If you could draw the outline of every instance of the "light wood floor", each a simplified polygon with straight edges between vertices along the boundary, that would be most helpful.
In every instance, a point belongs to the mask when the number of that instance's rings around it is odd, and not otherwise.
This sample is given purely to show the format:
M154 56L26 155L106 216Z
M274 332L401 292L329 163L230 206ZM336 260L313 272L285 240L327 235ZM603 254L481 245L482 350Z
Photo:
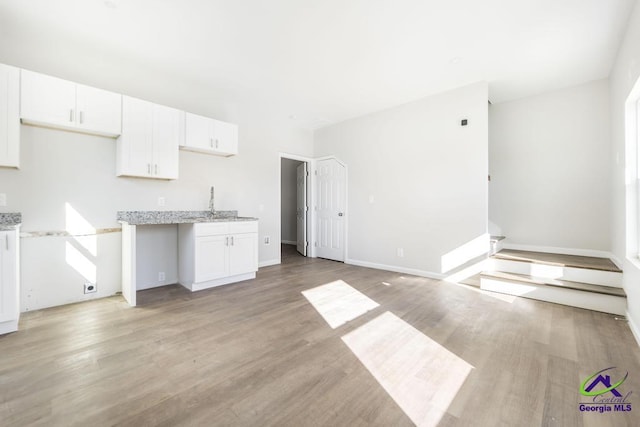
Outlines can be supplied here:
M298 256L287 246L282 265L261 269L256 280L193 293L176 285L139 292L140 307L128 308L121 296L22 314L20 332L0 337L0 426L200 425L293 426L414 425L407 406L445 404L444 413L430 420L443 426L609 426L640 425L640 352L625 322L606 314L525 299L499 300L470 287ZM635 407L631 413L581 414L578 409L580 383L592 373L613 366L630 373L620 391L634 391L629 400ZM300 292L339 280L349 285L378 306L333 329ZM402 381L416 364L418 379L438 381L431 389L409 388L416 380ZM403 369L383 370L400 360L410 360ZM384 328L401 333L396 337L384 337Z

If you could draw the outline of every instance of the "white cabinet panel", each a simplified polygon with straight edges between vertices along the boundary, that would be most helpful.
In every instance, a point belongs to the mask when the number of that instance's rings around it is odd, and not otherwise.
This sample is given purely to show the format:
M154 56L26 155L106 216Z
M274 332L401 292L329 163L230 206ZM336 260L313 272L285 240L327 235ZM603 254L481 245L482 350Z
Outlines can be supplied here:
M229 275L233 275L242 274L248 272L257 271L258 267L257 254L257 250L258 246L257 241L257 233L249 233L245 234L239 234L230 236Z
M237 125L224 122L218 120L214 120L213 127L213 136L215 143L215 150L228 155L234 155L238 153L238 129Z
M121 110L122 96L115 93L83 85L77 85L76 92L77 115L78 125L80 129L107 134L118 135L121 133Z
M76 84L69 81L38 73L22 70L21 75L21 116L23 120L36 124L59 125L66 127L71 127L75 124Z
M138 99L124 96L123 103L122 135L117 139L117 175L163 179L178 179L178 161L181 126L181 111Z
M195 241L195 282L202 282L228 276L228 271L229 253L227 245L228 237L224 236L208 236L204 237L197 237Z
M186 117L185 130L186 134L185 139L185 146L191 147L197 149L209 150L214 147L212 131L213 123L212 119L190 113L186 113Z
M20 73L18 68L13 67L0 64L0 166L11 167L19 167L20 127L19 109L20 83Z
M19 316L18 287L18 246L19 242L17 229L8 231L0 231L0 334L11 332L17 330L17 324Z
M132 176L150 177L153 146L152 141L153 119L153 104L149 102L129 97L123 97L123 111L122 134L117 141L117 176L125 175Z
M174 179L178 179L179 159L179 144L181 128L180 123L180 119L181 111L161 105L154 104L153 109L153 120L152 139L153 143L152 160L155 178Z
M185 134L185 140L182 149L223 156L228 156L238 154L238 129L237 125L220 121L190 113L186 113Z
M25 70L21 70L21 101L20 116L24 123L55 127L107 136L118 136L121 131L121 95L103 90L77 84L69 81L46 75Z
M190 224L179 224L179 259L180 283L189 289L194 291L244 280L255 278L255 273L258 269L258 221L248 221L246 222L225 222ZM239 233L229 234L229 229L243 230Z

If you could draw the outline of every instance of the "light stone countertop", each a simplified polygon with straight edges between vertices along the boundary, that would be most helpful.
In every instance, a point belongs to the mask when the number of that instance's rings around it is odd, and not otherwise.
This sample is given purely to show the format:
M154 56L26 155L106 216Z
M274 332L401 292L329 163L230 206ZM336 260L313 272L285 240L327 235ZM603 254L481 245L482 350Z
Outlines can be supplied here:
M257 221L259 218L249 217L237 217L237 211L216 211L214 215L209 211L120 211L116 213L118 222L125 222L131 225L154 225L171 224L192 223L215 222Z
M21 225L22 221L22 217L21 213L0 213L0 231L4 231L16 229L17 227Z

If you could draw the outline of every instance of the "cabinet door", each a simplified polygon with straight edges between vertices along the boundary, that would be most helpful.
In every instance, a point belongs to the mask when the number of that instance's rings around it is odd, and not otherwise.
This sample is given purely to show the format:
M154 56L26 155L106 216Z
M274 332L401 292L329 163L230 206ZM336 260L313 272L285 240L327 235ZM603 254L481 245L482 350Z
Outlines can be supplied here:
M0 64L0 166L13 167L19 167L19 161L20 129L19 108L19 98L20 90L19 83L20 79L19 69L17 68Z
M238 234L230 236L229 275L234 275L258 271L257 252L258 247L257 240L257 233L247 233L245 234Z
M77 85L76 94L77 118L77 125L80 129L111 136L116 136L121 134L122 102L122 95L87 86L81 85Z
M178 179L179 148L180 132L180 111L175 109L155 104L153 108L153 173L155 178L172 179Z
M195 238L195 282L202 282L216 279L228 276L228 268L229 252L227 244L229 240L229 236L206 236Z
M214 150L224 154L233 155L238 153L238 126L234 124L224 122L216 120L213 120L214 146Z
M152 141L153 135L153 104L149 102L129 97L124 96L122 107L123 111L122 120L122 134L117 141L117 175L120 176L124 175L129 176L148 177L152 176L153 145Z
M15 320L18 318L17 273L16 266L17 268L17 240L15 236L16 231L4 231L0 233L0 322Z
M214 147L213 132L213 119L189 113L186 113L185 134L185 145L192 148L210 150Z
M76 103L76 83L49 76L21 69L21 118L31 123L57 125L65 127L75 127L76 115L75 107Z

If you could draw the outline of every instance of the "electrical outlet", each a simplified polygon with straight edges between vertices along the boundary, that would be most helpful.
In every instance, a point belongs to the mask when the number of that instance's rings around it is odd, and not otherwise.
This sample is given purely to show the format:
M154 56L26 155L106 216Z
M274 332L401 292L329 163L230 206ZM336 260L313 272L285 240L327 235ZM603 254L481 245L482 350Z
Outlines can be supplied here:
M404 257L404 252L403 248L397 248L397 257Z
M158 206L160 207L164 207L165 205L165 197L158 197Z
M0 193L0 206L5 207L3 206L7 206L7 197L5 193Z
M97 291L97 285L93 283L89 282L86 282L84 285L84 292L85 294L98 292Z
M264 244L266 245L270 245L270 238L269 236L265 236L264 239Z
M158 281L161 282L166 280L165 272L159 272L158 275Z

